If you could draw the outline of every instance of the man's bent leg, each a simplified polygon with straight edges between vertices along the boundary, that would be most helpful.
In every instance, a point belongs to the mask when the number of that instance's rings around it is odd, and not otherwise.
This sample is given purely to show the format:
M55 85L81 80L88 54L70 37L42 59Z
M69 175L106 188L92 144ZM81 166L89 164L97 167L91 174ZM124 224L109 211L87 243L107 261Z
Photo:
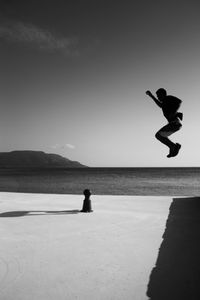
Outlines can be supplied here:
M162 131L163 128L157 132L155 136L159 141L169 147L170 149L176 145L169 139L168 138L166 134L167 133ZM170 133L171 134L174 132Z
M170 152L168 156L169 157L176 156L174 155L176 151L178 152L180 149L179 145L180 146L181 146L180 144L176 144L171 141L168 137L169 136L179 130L182 126L183 125L179 122L171 122L163 127L156 133L155 137L161 142L170 148ZM177 148L178 146L179 148L179 149Z

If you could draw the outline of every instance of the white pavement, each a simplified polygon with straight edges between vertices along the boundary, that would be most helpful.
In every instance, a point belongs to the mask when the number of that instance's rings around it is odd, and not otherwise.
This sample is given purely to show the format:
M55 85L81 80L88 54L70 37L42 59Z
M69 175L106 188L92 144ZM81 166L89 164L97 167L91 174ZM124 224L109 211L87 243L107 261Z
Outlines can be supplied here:
M0 300L7 300L124 300L147 300L146 292L150 274L155 264L165 228L172 197L144 196L91 196L94 213L77 213L82 207L83 195L24 194L20 193L0 193Z

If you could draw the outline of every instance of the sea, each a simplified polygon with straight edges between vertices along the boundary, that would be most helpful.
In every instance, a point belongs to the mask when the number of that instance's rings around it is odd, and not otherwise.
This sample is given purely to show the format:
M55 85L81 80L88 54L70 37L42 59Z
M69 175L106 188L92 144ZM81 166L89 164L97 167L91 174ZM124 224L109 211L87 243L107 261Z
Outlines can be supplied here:
M7 192L41 193L70 194L82 194L85 189L90 189L92 194L101 195L132 195L183 196L200 196L200 168L188 167L187 168L183 167L184 168L89 168L57 169L16 169L0 169L0 191Z

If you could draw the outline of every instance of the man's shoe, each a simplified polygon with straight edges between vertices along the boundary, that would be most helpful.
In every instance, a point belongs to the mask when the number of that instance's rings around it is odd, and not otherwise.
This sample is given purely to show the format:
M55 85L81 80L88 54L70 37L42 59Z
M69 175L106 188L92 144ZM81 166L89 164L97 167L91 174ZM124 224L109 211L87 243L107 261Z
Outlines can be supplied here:
M167 156L168 158L177 156L181 147L182 146L178 143L176 143L174 147L171 149L170 148L170 152Z

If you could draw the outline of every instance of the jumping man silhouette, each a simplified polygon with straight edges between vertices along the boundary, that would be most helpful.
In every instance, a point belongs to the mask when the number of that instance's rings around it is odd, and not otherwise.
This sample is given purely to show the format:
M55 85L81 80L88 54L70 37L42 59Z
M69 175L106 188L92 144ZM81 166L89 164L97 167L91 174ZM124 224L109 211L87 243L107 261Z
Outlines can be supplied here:
M183 114L179 112L178 111L182 102L183 101L175 97L167 94L166 90L162 88L161 88L156 91L157 99L150 91L146 91L146 94L151 97L154 101L162 110L164 115L168 122L168 124L163 127L157 132L155 136L158 140L164 144L169 147L169 153L166 157L174 157L178 154L181 147L182 146L178 143L174 143L167 137L169 136L177 131L181 129L182 125L181 122L183 118Z

